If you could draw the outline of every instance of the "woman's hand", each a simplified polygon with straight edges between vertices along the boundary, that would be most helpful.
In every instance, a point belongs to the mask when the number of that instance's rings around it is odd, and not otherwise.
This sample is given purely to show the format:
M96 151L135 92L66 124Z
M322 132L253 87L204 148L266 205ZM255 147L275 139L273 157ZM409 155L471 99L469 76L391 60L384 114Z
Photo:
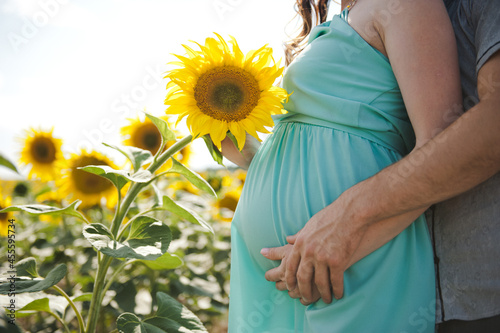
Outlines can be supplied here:
M249 166L260 145L259 141L247 133L244 148L240 151L228 136L221 143L221 152L223 156L232 162L244 169L248 169Z

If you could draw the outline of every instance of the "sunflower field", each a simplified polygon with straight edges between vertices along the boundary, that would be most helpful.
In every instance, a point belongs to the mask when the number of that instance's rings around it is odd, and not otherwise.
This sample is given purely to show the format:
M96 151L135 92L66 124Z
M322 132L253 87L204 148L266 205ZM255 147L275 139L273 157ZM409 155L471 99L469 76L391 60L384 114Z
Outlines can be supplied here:
M180 312L168 322L150 325L166 325L168 333L184 326L195 332L225 332L228 301L230 237L230 223L247 173L241 169L218 168L205 171L198 175L189 169L190 147L185 145L157 169L161 177L146 176L145 167L155 164L153 156L159 157L177 142L176 133L169 130L167 121L149 115L144 119L132 119L121 130L124 145L111 147L127 156L128 162L120 167L107 156L95 151L85 151L67 156L61 149L62 139L54 137L52 131L30 129L25 131L18 164L2 158L1 165L15 171L22 165L31 165L27 180L0 180L0 218L1 246L3 253L13 253L2 261L1 296L7 305L10 299L15 299L15 325L3 325L13 332L107 332L116 331L131 332L161 317L161 311ZM117 210L127 199L126 193L135 186L141 187L119 225L110 223L116 220ZM97 306L98 321L89 329L92 312ZM14 318L7 309L1 320L6 324ZM98 287L97 282L104 266L108 272ZM16 279L13 285L8 277L15 274ZM111 227L119 231L114 236ZM137 170L133 173L123 170Z

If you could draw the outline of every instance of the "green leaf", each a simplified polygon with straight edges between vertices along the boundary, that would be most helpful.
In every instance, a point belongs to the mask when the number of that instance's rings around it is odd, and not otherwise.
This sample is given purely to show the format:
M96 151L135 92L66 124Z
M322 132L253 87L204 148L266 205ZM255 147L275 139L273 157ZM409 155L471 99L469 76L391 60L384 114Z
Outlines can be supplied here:
M149 324L142 322L135 314L131 313L124 313L118 317L117 322L117 327L120 333L165 333L165 331L158 328Z
M219 164L220 165L224 166L223 161L223 155L213 143L208 134L207 135L203 135L202 137L208 149L210 154L215 162Z
M16 295L16 305L19 305L19 310L16 311L16 316L20 317L25 317L33 314L40 311L43 311L51 313L56 313L62 316L69 304L68 300L61 296L58 296L41 292L36 292L32 293L25 293L20 295Z
M154 261L148 260L139 260L139 261L147 266L152 269L156 270L160 270L173 269L178 267L182 265L183 263L181 259L175 255L171 254L167 252L155 260Z
M39 277L37 270L36 262L35 258L31 257L30 257L23 259L16 263L15 265L16 271L16 275L20 277L26 277L35 278Z
M88 165L90 166L81 167L77 168L87 172L100 176L109 180L113 183L118 190L119 190L129 181L140 183L147 183L153 179L153 175L149 171L145 170L141 170L133 174L131 174L124 170L117 170L110 167L106 165Z
M40 299L36 299L20 309L18 311L22 312L23 311L40 311L51 312L51 310L49 304L49 299L47 298L44 298Z
M45 290L55 285L64 278L67 273L67 268L65 264L60 264L48 273L45 279L29 280L15 280L15 292L17 293L36 292L40 291ZM1 284L0 287L0 294L8 294L11 286L11 280Z
M193 211L175 202L168 196L164 196L160 207L154 207L154 210L167 210L192 223L198 223L206 229L213 233L214 233L213 228L203 219L197 214Z
M33 204L31 205L21 205L11 206L4 209L0 211L0 213L3 213L15 211L23 211L33 215L43 215L41 214L50 215L59 215L64 214L74 216L86 221L86 219L80 212L76 210L80 204L82 200L76 200L68 206L64 208L58 208L53 206Z
M238 145L237 139L235 138L234 134L232 134L229 130L226 134L227 138L228 136L232 142L239 151L240 149Z
M17 173L19 173L15 165L2 154L0 152L0 165L5 167Z
M124 155L132 164L135 172L137 172L143 165L151 162L153 157L150 151L131 146L117 146L104 143L103 144L118 151Z
M188 168L172 157L173 165L166 173L178 173L182 175L195 186L200 189L210 194L215 197L217 196L214 190L205 179L204 179L199 175Z
M117 320L117 327L120 332L127 333L137 333L141 332L154 333L188 332L197 333L207 332L200 319L184 306L173 298L163 292L157 292L158 311L154 317L142 321L135 315L131 313L125 313L119 316Z
M165 120L159 118L147 113L145 113L148 118L153 122L158 129L163 138L165 142L176 140L176 138L175 133L171 130L169 129L168 124Z
M147 216L140 216L132 222L130 234L126 241L122 242L116 241L107 227L98 223L94 223L84 227L83 233L86 239L99 251L107 255L117 258L142 259L145 260L154 260L166 252L171 241L172 237L170 228L162 223L162 222Z
M83 294L78 296L73 299L73 302L86 301L91 301L92 295L92 293L85 293Z

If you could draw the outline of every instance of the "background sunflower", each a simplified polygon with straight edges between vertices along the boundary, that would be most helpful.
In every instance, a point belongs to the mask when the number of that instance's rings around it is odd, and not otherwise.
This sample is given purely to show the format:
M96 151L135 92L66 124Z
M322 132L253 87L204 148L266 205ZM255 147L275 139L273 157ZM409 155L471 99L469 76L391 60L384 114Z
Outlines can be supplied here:
M25 131L26 137L22 139L23 147L21 153L20 164L27 166L32 165L28 176L30 178L38 177L43 181L49 181L54 180L59 177L60 170L58 166L63 159L63 155L61 151L62 141L63 140L53 137L53 129L47 131L37 130L33 128Z
M274 125L270 114L283 113L282 103L288 96L287 92L281 88L272 86L276 79L282 75L283 68L273 61L271 48L264 46L257 50L251 51L244 55L233 36L230 41L231 49L221 36L216 34L217 38L207 38L204 45L197 44L201 51L193 50L190 46L183 45L187 53L186 56L175 55L180 61L171 63L180 67L168 72L165 77L169 79L165 103L168 107L165 113L179 116L177 122L187 116L186 123L191 133L195 137L209 134L215 145L219 148L228 131L232 133L236 139L240 149L244 147L246 132L260 140L256 132L269 133L265 126L270 127Z
M78 199L82 200L81 208L100 204L102 199L106 199L106 205L112 208L117 201L117 190L111 182L104 178L77 168L92 165L106 165L115 169L119 169L108 157L97 152L93 151L89 152L83 150L78 154L73 154L67 161L62 169L62 176L55 182L59 188L63 197L69 200L74 200Z
M2 237L8 236L8 231L9 219L12 219L12 215L13 216L11 212L6 212L8 213L0 213L0 236L4 236ZM2 194L2 196L0 196L0 210L1 210L10 206L11 206L11 198L7 196L5 198Z
M152 155L156 154L161 145L161 133L150 119L146 117L142 119L138 116L137 118L128 118L129 124L120 129L120 133L124 137L123 144L139 148L150 151ZM189 165L189 160L192 154L190 145L187 145L172 157L175 158L185 165ZM160 172L167 171L172 165L171 161L169 161L157 171ZM174 126L171 122L168 117L158 117L168 122L169 128L173 129ZM176 142L172 140L166 143L164 150L166 150ZM178 138L182 134L177 130L172 130Z

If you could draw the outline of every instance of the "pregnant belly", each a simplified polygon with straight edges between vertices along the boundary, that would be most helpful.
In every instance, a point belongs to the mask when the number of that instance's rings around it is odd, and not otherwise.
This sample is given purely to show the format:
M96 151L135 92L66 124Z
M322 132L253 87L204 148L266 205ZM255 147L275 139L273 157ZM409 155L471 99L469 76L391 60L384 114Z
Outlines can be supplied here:
M332 202L345 190L360 181L372 175L398 158L394 153L368 140L332 129L313 125L297 123L289 123L277 127L274 133L265 142L253 160L247 175L245 186L233 222L235 227L245 242L252 256L263 268L268 269L273 264L259 254L262 247L273 247L286 244L286 236L296 234L312 216Z

